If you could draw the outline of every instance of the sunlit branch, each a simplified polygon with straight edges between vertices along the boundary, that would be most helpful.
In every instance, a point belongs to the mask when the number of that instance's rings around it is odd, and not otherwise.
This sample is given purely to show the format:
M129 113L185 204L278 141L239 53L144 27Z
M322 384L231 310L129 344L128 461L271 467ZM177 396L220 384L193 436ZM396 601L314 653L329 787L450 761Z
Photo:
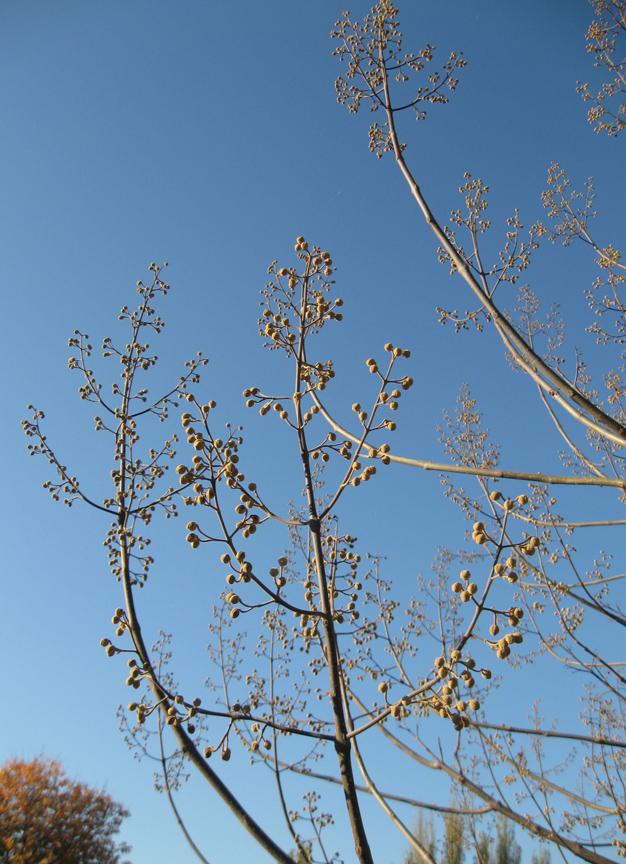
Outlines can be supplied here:
M480 477L490 477L500 479L513 479L528 482L537 482L555 485L597 486L605 486L626 489L626 479L596 478L544 474L538 473L508 471L500 469L491 469L433 462L398 456L390 452L386 454L392 462L431 471L435 471L443 473L462 474ZM354 443L360 443L358 439L333 419L316 394L312 395L322 415L336 432ZM363 453L364 458L368 458L367 454Z

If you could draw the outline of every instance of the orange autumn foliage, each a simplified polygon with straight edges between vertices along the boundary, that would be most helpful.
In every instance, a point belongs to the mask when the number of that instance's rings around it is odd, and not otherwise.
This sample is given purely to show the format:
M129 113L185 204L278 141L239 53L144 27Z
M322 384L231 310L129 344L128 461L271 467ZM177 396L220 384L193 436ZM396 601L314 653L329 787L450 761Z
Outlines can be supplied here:
M131 850L127 844L115 842L114 835L118 833L122 821L130 813L102 791L89 788L86 784L66 778L61 763L39 757L28 763L14 758L0 767L0 864L121 864L120 856Z

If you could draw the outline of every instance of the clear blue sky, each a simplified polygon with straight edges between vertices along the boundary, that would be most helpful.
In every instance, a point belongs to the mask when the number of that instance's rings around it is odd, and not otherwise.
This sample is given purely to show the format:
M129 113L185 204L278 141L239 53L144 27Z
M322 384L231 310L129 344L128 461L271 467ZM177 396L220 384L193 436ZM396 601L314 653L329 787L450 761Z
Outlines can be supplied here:
M347 420L351 403L369 393L364 361L389 341L413 350L408 370L417 383L400 414L397 451L441 461L436 425L454 404L460 384L468 380L511 468L547 471L558 468L556 435L537 412L528 417L524 402L535 398L528 384L521 399L510 398L511 374L493 333L455 335L437 324L436 305L466 309L469 301L436 260L436 249L390 158L379 161L367 152L367 116L352 117L336 103L333 82L342 69L331 53L330 29L345 8L341 2L152 0L53 3L4 0L0 7L0 255L3 441L1 678L4 706L0 719L0 759L45 754L62 760L69 774L106 789L133 812L121 835L133 845L132 864L194 861L163 799L152 790L150 764L134 762L117 730L116 705L129 701L121 662L108 661L98 643L120 598L101 545L108 524L92 511L53 505L40 486L48 476L44 463L28 459L19 423L29 402L46 411L46 432L62 459L98 499L106 494L109 465L105 442L93 437L93 409L78 402L78 376L67 371L67 338L79 327L94 340L118 333L116 317L152 261L167 261L171 292L162 309L167 325L158 350L162 377L177 378L183 361L200 349L211 359L202 390L217 401L225 419L250 428L250 452L262 458L266 482L281 471L281 451L272 450L269 430L242 407L241 390L285 374L279 358L263 351L257 333L258 295L272 259L289 262L299 233L330 251L337 266L337 293L345 300L345 319L336 342L326 342L339 370L334 407ZM626 190L622 143L592 134L575 81L597 80L583 40L592 12L586 0L472 0L407 0L399 5L407 50L434 43L443 62L451 50L463 51L468 63L449 106L432 108L424 125L407 119L402 131L420 184L443 222L460 203L457 191L466 170L491 185L492 219L500 228L517 205L526 226L543 217L540 199L550 162L559 160L578 186L593 173L598 191L599 226L607 242L618 242ZM441 493L438 476L393 473L394 503L384 496L392 481L383 480L354 502L352 532L370 538L369 551L389 554L391 568L428 571L438 543L459 544L463 526ZM208 672L205 650L211 601L206 579L222 584L223 573L187 549L181 521L160 534L152 580L143 597L148 632L170 629L189 664L186 680L200 688ZM179 799L190 828L211 862L265 860L201 784L191 780ZM547 303L562 302L573 325L569 348L585 340L583 290L594 276L591 259L575 248L568 256L549 248L539 254L532 283ZM221 769L262 818L265 777L241 753ZM400 861L405 844L383 824L373 843L378 862ZM277 819L269 827L288 849L286 832ZM352 14L361 19L369 4L351 2ZM299 494L277 481L276 493ZM339 836L348 862L352 852Z

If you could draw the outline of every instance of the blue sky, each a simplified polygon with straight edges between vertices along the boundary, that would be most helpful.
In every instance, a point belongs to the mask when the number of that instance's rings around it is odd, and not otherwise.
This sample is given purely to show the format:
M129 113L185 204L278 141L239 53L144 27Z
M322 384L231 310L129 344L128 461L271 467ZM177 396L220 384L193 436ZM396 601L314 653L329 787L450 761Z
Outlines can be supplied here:
M121 664L106 660L98 644L120 599L101 545L107 525L96 513L52 504L41 488L46 466L28 459L19 423L29 402L46 411L46 433L71 471L103 498L109 469L106 443L93 436L92 410L76 397L77 376L67 371L67 339L77 327L97 341L116 332L119 307L132 301L135 281L148 278L149 263L167 261L171 292L162 309L167 325L158 350L162 378L176 379L183 361L200 349L210 360L202 390L217 401L225 421L250 425L250 452L276 495L297 495L283 477L282 441L244 410L241 389L286 375L284 362L262 350L257 332L258 294L273 259L291 264L294 239L301 234L331 252L346 313L340 332L322 341L338 368L335 410L346 421L352 401L365 401L369 391L363 363L388 341L413 350L407 369L417 383L402 411L396 441L398 451L442 462L435 426L467 380L510 468L558 471L558 440L540 413L526 410L534 397L529 382L514 381L493 333L460 335L438 325L435 306L468 308L461 288L436 261L436 249L390 158L379 161L367 152L367 116L352 117L336 103L333 83L340 71L328 33L345 7L338 3L234 0L30 3L5 0L0 10L0 180L2 320L2 434L6 493L2 496L3 618L0 640L5 707L0 718L0 759L45 754L62 760L69 774L106 789L133 811L122 835L133 845L132 864L169 860L194 862L162 798L151 790L151 766L134 763L117 730L116 705L129 701ZM583 40L592 12L584 0L515 3L498 0L410 0L399 5L407 50L434 43L442 63L451 50L463 51L468 64L449 106L434 106L423 125L406 118L401 133L422 188L442 221L460 202L457 191L466 170L491 185L491 219L500 232L516 206L526 227L543 217L540 199L550 162L559 161L578 186L593 173L598 190L598 234L618 244L626 190L622 143L593 134L575 81L598 80ZM464 526L442 495L438 477L393 472L394 504L384 495L392 480L367 491L346 514L400 573L407 562L427 573L438 543L458 545ZM158 530L157 561L145 599L148 627L171 629L190 658L193 683L205 680L207 626L192 643L188 603L212 603L204 581L219 576L185 547L182 524ZM544 247L538 254L531 282L547 304L561 302L573 327L568 347L586 343L583 290L595 275L586 250ZM181 795L181 808L210 861L264 860L199 783L191 780ZM379 861L400 861L404 844L384 830L373 845ZM245 795L261 774L233 771L235 785ZM404 519L411 523L411 544L387 543ZM351 13L361 19L369 5L353 1ZM288 847L279 821L270 826Z

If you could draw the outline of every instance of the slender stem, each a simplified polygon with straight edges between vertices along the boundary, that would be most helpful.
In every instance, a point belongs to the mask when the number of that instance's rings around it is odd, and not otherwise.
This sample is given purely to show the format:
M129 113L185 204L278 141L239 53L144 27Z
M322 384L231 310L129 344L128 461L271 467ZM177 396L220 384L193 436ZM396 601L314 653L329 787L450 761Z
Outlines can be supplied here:
M391 104L387 71L381 44L380 49L380 70L383 77L385 108L391 141L396 161L429 226L465 281L490 314L499 333L512 352L519 365L527 372L534 373L532 377L566 410L594 431L622 447L626 446L626 427L602 410L552 368L532 349L515 328L500 311L491 298L487 296L471 272L464 259L450 241L434 216L404 159L395 127L394 110ZM594 420L588 420L566 400L570 400Z
M304 361L306 314L308 295L308 265L302 281L300 336L296 361L295 406L301 458L305 481L305 488L309 513L309 531L317 575L322 616L321 620L324 636L326 658L330 682L330 701L334 719L335 735L335 745L348 813L353 834L356 854L361 864L374 864L360 810L351 761L351 749L343 706L341 681L342 677L337 640L329 594L329 589L322 545L322 529L317 507L301 407L301 373Z
M163 718L159 712L158 721L158 732L160 752L160 758L162 766L165 790L171 807L176 820L191 848L203 864L210 864L198 848L189 833L180 815L173 798L168 775L168 769L165 756L163 744Z
M390 452L386 454L392 462L426 470L500 479L514 479L529 482L536 482L554 485L603 486L626 489L626 479L601 477L585 477L513 471L440 463L395 455ZM361 439L351 433L335 421L320 401L318 396L314 393L313 398L322 415L336 432L354 443L360 443ZM368 458L364 452L363 458Z

